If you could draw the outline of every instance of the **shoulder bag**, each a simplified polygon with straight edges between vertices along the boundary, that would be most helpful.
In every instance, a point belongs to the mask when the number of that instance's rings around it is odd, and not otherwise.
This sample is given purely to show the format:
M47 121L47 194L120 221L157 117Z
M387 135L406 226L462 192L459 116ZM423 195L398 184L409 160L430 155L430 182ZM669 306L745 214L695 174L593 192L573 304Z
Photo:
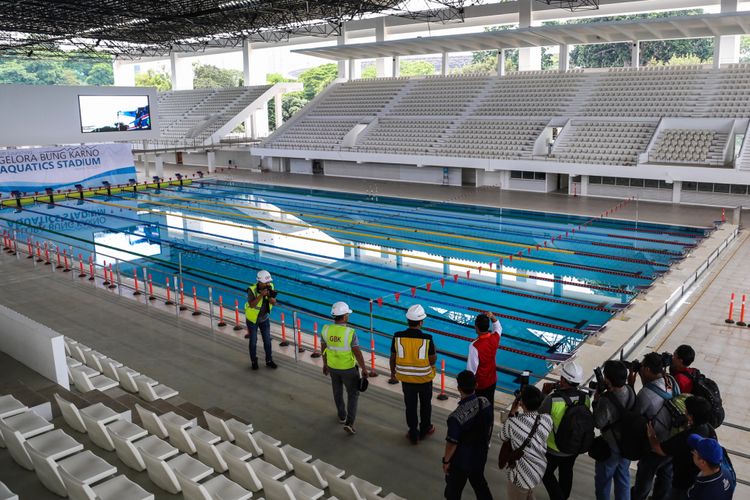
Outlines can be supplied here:
M514 450L510 439L504 442L501 447L498 459L498 465L500 469L511 469L515 468L517 461L523 457L525 448L528 446L537 429L542 415L538 414L528 436L524 441L519 448Z

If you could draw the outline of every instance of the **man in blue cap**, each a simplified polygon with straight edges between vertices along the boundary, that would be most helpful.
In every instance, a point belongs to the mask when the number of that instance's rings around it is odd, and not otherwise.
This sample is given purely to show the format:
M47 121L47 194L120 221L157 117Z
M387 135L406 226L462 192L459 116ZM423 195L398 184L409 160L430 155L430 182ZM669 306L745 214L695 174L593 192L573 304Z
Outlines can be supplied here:
M732 500L736 481L730 467L722 466L724 458L724 451L720 444L714 439L702 437L696 434L692 434L687 438L688 445L692 448L693 462L701 471L687 493L689 500Z

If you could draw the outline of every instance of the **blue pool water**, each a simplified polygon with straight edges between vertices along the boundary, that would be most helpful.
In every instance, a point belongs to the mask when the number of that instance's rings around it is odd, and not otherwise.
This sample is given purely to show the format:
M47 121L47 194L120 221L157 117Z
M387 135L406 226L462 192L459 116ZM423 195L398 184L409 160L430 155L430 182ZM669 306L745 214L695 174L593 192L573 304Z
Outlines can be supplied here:
M272 319L290 324L292 312L296 311L306 332L329 315L331 303L344 299L354 311L350 322L360 331L361 343L368 347L372 331L377 355L387 355L392 333L404 328L406 308L420 302L429 313L426 325L450 374L463 370L469 341L474 337L473 320L478 311L491 310L500 315L504 332L498 357L500 389L512 392L520 369L543 376L553 361L565 358L589 335L632 299L707 234L708 228L682 227L535 212L387 198L206 180L182 187L63 202L56 205L36 204L20 211L0 210L0 227L15 231L19 240L47 241L85 257L93 253L98 263L117 261L120 273L129 276L147 266L157 286L181 272L188 297L194 288L203 301L211 285L214 303L220 294L225 306L245 303L245 290L261 267L270 271L280 295Z

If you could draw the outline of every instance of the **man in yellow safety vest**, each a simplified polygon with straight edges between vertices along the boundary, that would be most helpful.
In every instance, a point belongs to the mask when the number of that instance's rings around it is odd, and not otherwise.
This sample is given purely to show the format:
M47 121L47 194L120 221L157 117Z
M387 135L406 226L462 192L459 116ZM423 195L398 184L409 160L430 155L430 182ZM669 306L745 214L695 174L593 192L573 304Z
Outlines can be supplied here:
M435 428L431 423L432 381L435 375L436 351L432 336L421 331L426 314L423 307L416 303L408 309L406 316L408 323L408 329L394 334L390 355L391 383L401 382L404 396L408 429L407 437L413 445L435 432ZM416 410L419 404L419 416Z
M278 368L272 357L272 343L270 333L270 314L274 304L276 304L276 292L269 271L262 270L257 273L257 283L248 287L248 297L245 306L245 314L248 333L245 337L249 339L249 352L253 370L258 370L257 345L257 334L259 328L263 341L266 366L273 369Z
M361 369L361 377L366 378L367 374L366 365L360 348L355 330L347 325L349 316L353 312L345 302L337 302L333 304L331 313L335 324L326 324L323 328L321 333L323 352L323 373L331 377L334 402L337 409L339 422L344 424L344 430L351 435L356 433L354 425L358 403L360 375L357 368L358 363ZM345 386L347 394L347 405L343 402L343 390Z

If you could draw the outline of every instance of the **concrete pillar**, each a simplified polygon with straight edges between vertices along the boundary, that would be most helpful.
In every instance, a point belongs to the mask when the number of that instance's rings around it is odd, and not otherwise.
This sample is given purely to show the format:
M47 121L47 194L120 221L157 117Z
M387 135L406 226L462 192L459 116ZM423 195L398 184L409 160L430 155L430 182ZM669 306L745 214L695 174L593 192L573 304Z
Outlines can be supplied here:
M191 63L188 59L178 56L174 51L170 55L170 60L171 78L172 90L189 90L193 89L193 72Z
M442 56L442 65L441 74L444 76L448 74L449 72L448 64L449 60L449 53L443 51Z
M387 32L385 22L387 18L383 16L375 19L375 36L376 42L384 42L386 38ZM387 77L392 75L387 63L386 58L376 58L376 77Z
M163 155L159 154L158 153L155 157L155 175L161 178L164 177Z
M135 86L135 73L133 64L127 64L121 60L115 59L113 62L113 66L114 86Z
M569 46L566 44L559 44L559 71L567 71L569 68Z
M275 126L277 130L281 126L283 122L283 118L282 113L283 115L282 102L282 94L277 94L274 98L275 122Z
M496 71L498 76L505 76L505 49L498 49L497 54L497 64Z
M208 173L211 174L215 172L216 166L215 156L215 151L208 151L207 154L207 161Z
M682 182L680 181L673 181L672 203L680 203L681 199L681 186Z
M258 128L256 124L257 117L256 113L252 113L246 121L246 136L248 131L249 131L251 139L255 139L258 138Z
M519 49L519 71L536 71L541 69L541 47L524 47ZM519 12L519 28L530 28L533 24L533 5L535 0L518 0Z
M346 45L348 38L346 24L342 23L339 36L337 38L337 45ZM347 63L344 59L338 62L338 78L347 78Z
M348 61L349 71L349 75L348 79L350 80L361 79L361 65L357 59L349 59Z
M640 42L636 40L631 43L631 66L634 68L638 68L640 63Z
M251 68L252 48L249 40L244 40L242 44L242 56L243 76L243 80L244 86L249 86L252 79L251 72Z
M354 243L355 245L353 249L354 258L356 261L360 261L361 259L361 250L358 244L356 243Z
M740 41L740 36L736 35L729 36L720 36L714 38L714 53L713 62L714 68L718 68L723 64L739 63ZM737 12L738 8L738 0L720 0L721 13Z
M395 55L392 59L392 73L393 77L399 77L400 75L400 57Z
M588 194L589 180L589 176L587 175L581 175L580 190L580 195L583 196L587 196Z

